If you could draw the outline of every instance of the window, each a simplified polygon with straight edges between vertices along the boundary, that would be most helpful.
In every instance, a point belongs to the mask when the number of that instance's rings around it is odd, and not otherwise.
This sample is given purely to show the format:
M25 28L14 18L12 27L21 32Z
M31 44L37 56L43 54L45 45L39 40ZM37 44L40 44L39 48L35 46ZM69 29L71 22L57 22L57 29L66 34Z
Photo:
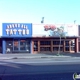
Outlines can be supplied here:
M71 42L71 46L75 46L75 43L73 39Z
M58 51L59 49L59 47L53 47L53 51ZM63 51L63 47L60 47L60 51Z
M6 41L6 46L11 47L13 46L13 41Z
M69 51L69 47L65 47L65 51Z
M71 47L71 51L75 51L75 47Z
M40 45L51 45L51 41L40 41Z
M13 51L13 41L6 41L6 49L7 53L8 53Z
M65 41L65 46L69 46L69 41Z
M80 38L78 38L78 42L80 42Z
M51 48L49 47L40 47L40 51L51 51Z
M20 50L26 50L26 46L25 48L26 44L26 40L20 40Z
M34 51L38 51L38 41L34 41Z
M71 43L70 48L71 46L71 51L75 51L75 41L73 40L71 40Z
M79 35L80 37L80 24L78 27Z
M53 41L53 45L59 45L60 43L60 41ZM63 45L63 41L61 41L61 45Z
M53 51L58 51L58 47L53 47Z
M30 52L30 41L26 40L20 40L20 51L23 51Z
M18 40L14 40L13 44L14 42L14 50L19 50L19 41Z
M27 52L30 52L30 41L26 41L25 44L25 48Z

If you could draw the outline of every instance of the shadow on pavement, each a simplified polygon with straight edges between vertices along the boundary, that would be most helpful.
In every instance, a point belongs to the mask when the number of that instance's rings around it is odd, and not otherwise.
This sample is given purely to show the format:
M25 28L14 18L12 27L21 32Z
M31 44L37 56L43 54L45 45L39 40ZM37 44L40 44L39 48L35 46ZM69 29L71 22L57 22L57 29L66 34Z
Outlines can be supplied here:
M61 76L57 74L60 74L66 77L64 74L65 73L71 73L71 75L75 72L79 72L80 70L80 64L76 64L70 65L72 64L67 65L69 64L65 65L67 64L63 65L65 64L59 65L57 65L53 64L55 65L51 65L45 64L47 65L43 64L42 65L36 64L23 64L8 62L4 61L0 61L0 63L4 63L2 64L0 64L0 78L3 78L1 79L0 80L43 80L40 78L45 78L48 80L52 80L54 79L50 79L51 77L51 74L53 78L53 75L55 79L57 80L56 78L58 77L59 77ZM57 77L55 78L55 75ZM62 78L61 80L63 80ZM49 77L48 76L49 74ZM50 78L48 79L47 78Z

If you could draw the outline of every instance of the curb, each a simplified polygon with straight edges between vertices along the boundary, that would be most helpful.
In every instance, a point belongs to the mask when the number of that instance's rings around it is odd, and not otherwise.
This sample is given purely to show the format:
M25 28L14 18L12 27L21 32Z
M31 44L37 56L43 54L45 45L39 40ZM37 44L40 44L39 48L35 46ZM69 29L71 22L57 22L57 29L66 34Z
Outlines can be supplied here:
M0 60L4 59L4 60L17 59L33 59L46 58L70 58L70 56L47 56L49 57L43 56L38 56L40 57L37 56L35 57L1 57Z

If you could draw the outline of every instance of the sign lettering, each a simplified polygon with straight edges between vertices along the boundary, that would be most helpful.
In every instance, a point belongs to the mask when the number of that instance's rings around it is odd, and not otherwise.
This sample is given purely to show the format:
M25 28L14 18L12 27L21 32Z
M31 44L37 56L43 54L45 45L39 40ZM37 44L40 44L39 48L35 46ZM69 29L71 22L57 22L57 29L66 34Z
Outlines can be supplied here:
M16 35L17 30L15 29L13 29L14 34Z
M28 25L20 24L9 24L11 25L7 25L6 30L6 34L9 35L25 35L29 34L29 30L27 26Z
M13 30L11 28L10 33L11 36L13 34Z
M19 35L21 35L21 31L23 30L19 29L18 31Z
M6 29L6 33L8 36L9 32L9 29Z
M29 34L29 30L26 30L26 34Z
M22 30L22 34L25 35L25 30Z

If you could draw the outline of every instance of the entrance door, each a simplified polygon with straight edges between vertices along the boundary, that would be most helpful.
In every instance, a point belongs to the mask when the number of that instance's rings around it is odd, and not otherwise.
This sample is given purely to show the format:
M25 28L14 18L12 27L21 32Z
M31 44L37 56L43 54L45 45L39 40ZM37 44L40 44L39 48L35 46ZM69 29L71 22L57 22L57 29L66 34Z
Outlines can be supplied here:
M25 52L30 53L30 41L28 40L20 40L20 52Z

